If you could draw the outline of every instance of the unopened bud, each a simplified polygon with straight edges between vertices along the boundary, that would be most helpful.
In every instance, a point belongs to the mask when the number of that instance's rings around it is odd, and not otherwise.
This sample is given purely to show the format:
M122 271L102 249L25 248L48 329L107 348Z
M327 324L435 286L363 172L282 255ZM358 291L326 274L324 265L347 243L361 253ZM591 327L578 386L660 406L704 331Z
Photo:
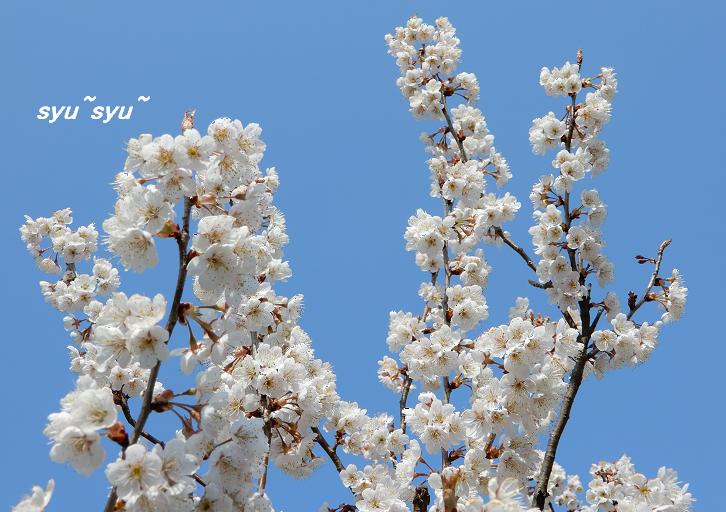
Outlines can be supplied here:
M156 395L153 400L151 404L151 408L156 412L163 412L171 409L173 407L168 403L173 399L174 395L173 391L167 389Z
M195 110L190 111L186 111L182 120L180 128L182 133L185 131L194 127Z
M123 425L119 422L116 422L108 428L107 433L107 437L112 441L118 444L123 448L125 448L129 445L129 441L128 436Z
M628 295L628 299L627 303L630 309L631 310L635 309L637 299L637 295L633 291L629 291Z
M157 234L161 238L176 238L180 236L180 230L178 224L177 224L170 220L168 220Z

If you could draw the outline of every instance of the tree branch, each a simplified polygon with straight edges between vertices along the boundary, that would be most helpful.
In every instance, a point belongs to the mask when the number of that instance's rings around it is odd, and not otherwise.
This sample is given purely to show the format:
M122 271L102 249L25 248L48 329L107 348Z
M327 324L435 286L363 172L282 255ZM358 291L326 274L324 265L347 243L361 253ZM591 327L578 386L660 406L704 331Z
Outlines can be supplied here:
M444 291L442 301L443 318L446 325L450 327L450 319L448 313L448 298L447 291L451 282L451 274L448 244L445 240L443 246L444 286ZM446 121L448 129L457 144L460 154L460 160L466 163L468 159L462 142L459 138L454 129L453 123L447 108L445 96L442 101L443 105L442 112ZM448 376L442 377L443 397L443 403L449 403L450 400L451 388ZM444 448L441 450L442 468L450 464L448 453ZM448 216L451 212L452 202L444 198L444 217Z
M443 316L445 325L450 326L450 322L447 291L451 283L451 274L448 243L444 240L443 249L444 281L444 291L442 301ZM443 395L443 403L448 404L450 400L451 388L448 375L442 377ZM441 452L442 464L442 468L448 466L450 463L447 450L442 448ZM444 211L445 217L450 214L452 205L451 201L444 200ZM449 123L451 122L447 112L446 116ZM463 153L463 146L461 150Z
M183 293L187 274L187 264L186 257L189 238L189 226L190 220L191 202L190 198L184 197L184 207L182 220L183 224L179 238L177 238L179 266L175 291L166 325L170 339L178 319L179 307ZM151 411L151 405L153 398L154 386L156 382L161 364L161 361L157 361L156 365L152 369L143 399L142 406L137 423L129 442L133 444L137 441Z
M567 423L578 391L583 379L585 366L589 359L588 347L592 331L590 316L590 300L588 295L578 301L581 325L580 330L580 339L582 347L573 367L556 423L550 434L535 490L533 505L543 511L548 494L548 485L556 455L557 449ZM571 94L571 107L568 134L565 141L565 148L571 153L575 124L576 94ZM572 218L570 207L570 193L566 192L563 206L565 217L565 234L570 229ZM575 250L567 248L570 264L573 271L579 271L575 255ZM580 281L583 285L587 275L581 274ZM581 53L578 51L578 64L581 64ZM566 320L568 316L566 310L562 312ZM572 328L574 323L569 320L568 323Z
M460 158L463 163L469 161L463 146L463 142L459 138L454 129L453 123L447 108L445 99L444 97L442 112L447 123L447 127L449 132L452 136L456 143L460 153Z
M128 405L128 397L121 393L120 404L123 414L125 418L131 427L135 428L137 422L133 417L131 413L130 409ZM161 445L163 449L165 447L165 443L154 436L142 430L140 436L146 439L152 443Z
M638 302L630 310L626 318L630 320L640 307L647 301L647 297L654 285L658 276L660 269L665 249L669 246L672 241L671 239L667 239L660 244L658 251L654 269L650 279L646 288Z
M583 346L572 371L556 424L550 434L542 466L537 481L535 492L533 505L543 510L545 505L545 501L548 494L547 488L555 459L556 453L560 440L570 416L570 413L583 378L585 365L588 359L587 355L587 343L583 343Z
M133 427L135 426L136 422L134 419L128 406L127 397L124 395L122 395L121 402L121 406L124 416L129 424ZM142 431L140 435L152 443L160 445L163 449L165 447L165 443L154 436L144 431ZM206 486L206 482L196 473L194 473L190 476L202 486Z
M528 267L536 273L537 267L535 264L523 248L519 246L510 239L504 232L500 226L496 226L494 229L495 235L501 238L505 244L511 248L524 260ZM542 285L542 287L547 287L546 285Z
M406 433L406 419L403 411L407 406L407 401L413 381L408 375L406 375L404 381L399 402L399 411L401 428L404 434ZM426 305L420 318L422 322L426 322L427 317L431 309ZM431 272L431 284L435 287L437 282L438 272Z
M339 472L343 471L345 468L342 463L334 448L333 449L324 437L322 433L318 427L312 427L312 431L317 435L315 440L327 454Z
M189 238L189 230L191 206L191 199L185 196L182 218L182 228L177 240L179 267L175 291L166 325L170 340L178 319L179 307L183 293L187 274L187 249ZM151 411L151 404L153 400L155 383L158 377L161 361L157 361L151 371L144 395L141 409L132 434L129 441L130 445L136 443L142 435L143 428ZM103 512L112 512L115 508L117 495L114 487L110 493Z

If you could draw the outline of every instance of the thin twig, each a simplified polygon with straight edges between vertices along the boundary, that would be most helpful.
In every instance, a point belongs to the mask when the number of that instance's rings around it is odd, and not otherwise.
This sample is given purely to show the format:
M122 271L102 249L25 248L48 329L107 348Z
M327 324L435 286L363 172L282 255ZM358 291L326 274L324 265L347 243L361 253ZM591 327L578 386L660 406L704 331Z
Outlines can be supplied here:
M459 138L454 129L453 123L450 116L444 98L444 104L442 112L447 123L448 130L451 134L455 141L458 147L460 154L460 158L463 163L469 161L463 146L463 142Z
M501 227L497 226L494 229L496 236L500 237L505 244L511 248L526 262L527 266L535 272L537 271L537 267L529 256L524 249L512 241L504 232Z
M311 429L316 435L316 441L326 453L333 463L339 474L341 472L345 469L334 447L331 447L318 427L312 427ZM356 494L349 486L348 488L355 498Z
M626 316L629 321L635 313L647 300L648 295L655 284L661 265L665 249L669 246L672 240L668 239L660 244L657 255L653 272L646 288L639 300Z
M406 418L403 412L406 407L407 409L407 401L413 381L413 379L406 375L404 381L399 402L400 425L403 433L405 434L407 429ZM426 322L430 309L428 305L425 305L424 310L420 318L422 322ZM436 287L438 272L431 272L431 282L432 286Z
M130 409L128 405L128 398L124 394L121 399L121 403L120 405L125 418L131 427L136 427L136 421L133 417L131 413ZM142 430L141 436L151 442L159 445L163 448L165 447L165 443L154 436Z
M343 471L345 468L342 463L334 448L333 449L324 437L322 433L318 427L312 427L312 431L317 435L315 440L327 454L339 472Z

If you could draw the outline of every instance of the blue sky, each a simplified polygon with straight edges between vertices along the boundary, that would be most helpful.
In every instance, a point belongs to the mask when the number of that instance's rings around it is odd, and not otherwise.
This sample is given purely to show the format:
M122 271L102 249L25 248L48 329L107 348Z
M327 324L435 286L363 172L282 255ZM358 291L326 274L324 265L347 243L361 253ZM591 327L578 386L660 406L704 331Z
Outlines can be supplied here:
M382 37L414 13L429 20L444 14L457 26L464 53L461 70L477 73L482 87L481 104L499 149L510 161L514 177L508 188L524 203L517 221L508 227L517 240L527 245L531 208L526 198L533 180L549 171L549 159L531 155L526 135L532 119L562 105L544 94L537 82L540 66L558 66L584 48L585 72L612 65L621 79L613 119L602 134L611 149L611 166L595 183L610 208L604 231L618 276L614 288L623 299L629 289L642 290L649 270L634 263L633 254L651 255L663 239L673 237L664 266L681 268L691 293L684 320L663 331L660 346L645 366L613 372L600 382L588 380L581 390L559 452L564 467L585 477L590 463L628 453L641 471L652 475L661 464L676 468L698 498L697 510L718 510L721 479L716 472L726 455L722 439L724 335L717 316L724 248L722 126L725 105L718 91L724 80L724 10L714 2L466 2L394 1L380 2L87 2L15 2L5 7L0 26L4 66L0 112L6 189L2 202L2 306L6 348L1 384L3 477L0 507L6 510L34 485L55 477L57 490L50 510L99 510L107 491L102 471L88 479L50 461L43 426L75 379L67 369L67 340L59 314L45 305L36 284L40 277L17 235L23 214L38 216L71 205L78 223L101 222L112 209L115 194L108 184L124 162L124 141L140 132L175 133L183 110L196 107L200 127L223 115L261 123L268 148L264 164L277 166L283 183L276 201L287 217L291 242L286 253L296 274L281 291L306 294L302 326L311 334L319 356L335 365L341 395L374 411L395 409L397 398L376 381L376 362L385 353L388 312L393 309L420 310L416 292L423 275L405 250L402 235L408 216L421 206L439 212L428 194L428 172L418 135L425 125L413 121L394 82L398 71L387 52ZM277 507L289 511L315 510L324 499L336 504L348 497L329 463L304 482L272 473L269 490ZM489 248L487 255L494 269L487 295L493 322L501 323L517 295L538 296L526 282L528 269L510 252ZM104 124L86 118L87 108L74 120L49 124L34 117L42 105L81 105L84 95L95 95L102 105L136 105L132 119ZM174 268L162 266L141 276L124 273L124 291L148 294L171 292ZM136 103L139 95L151 96L149 103Z

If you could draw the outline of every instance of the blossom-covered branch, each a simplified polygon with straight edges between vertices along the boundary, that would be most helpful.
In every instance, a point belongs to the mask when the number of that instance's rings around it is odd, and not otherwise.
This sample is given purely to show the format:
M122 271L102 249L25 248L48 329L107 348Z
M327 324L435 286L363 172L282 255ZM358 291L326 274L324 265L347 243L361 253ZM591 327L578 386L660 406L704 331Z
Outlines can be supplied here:
M122 447L118 458L107 465L106 474L113 489L105 508L130 510L273 510L265 491L268 462L299 478L307 475L324 460L312 452L316 437L311 429L329 415L338 398L330 366L315 358L308 336L297 324L302 308L302 296L287 298L275 294L273 284L291 276L289 264L282 259L282 248L288 243L284 218L271 202L280 181L274 167L261 172L258 165L265 149L259 126L223 118L211 123L205 136L198 132L187 115L179 137L142 135L128 142L125 170L115 178L119 197L112 216L103 223L108 251L126 268L140 273L158 264L156 244L172 238L177 242L179 269L170 307L161 293L152 298L119 292L120 274L109 259L94 258L91 274L80 273L82 265L97 249L98 234L93 224L72 231L70 210L61 210L46 218L28 219L20 232L42 271L58 273L64 264L68 270L56 283L40 283L47 302L67 315L63 321L71 336L72 370L79 374L76 388L61 401L61 412L51 414L45 433L53 443L51 459L69 463L76 471L89 475L106 460L99 433L104 433ZM170 357L178 357L180 371L193 377L188 388L177 392L167 388L158 380L159 365ZM146 430L152 411L179 423L175 436L163 441ZM133 430L129 437L117 419L119 409ZM194 297L185 301L185 283L191 277ZM138 418L134 418L128 403L140 399ZM178 323L186 330L185 336L172 336ZM182 205L179 224L174 221L176 204ZM165 328L157 325L168 312Z
M73 229L71 209L58 210L49 217L27 218L20 235L41 270L60 277L40 284L46 302L66 315L63 321L71 339L71 368L79 377L43 430L52 443L50 458L88 476L103 465L112 490L105 510L272 511L267 491L270 465L301 479L329 459L355 502L320 509L327 512L480 511L690 511L694 499L673 471L662 467L652 479L636 471L628 458L593 464L587 489L557 463L557 452L581 385L590 376L648 360L663 325L682 317L688 292L678 271L661 276L667 240L653 257L636 256L637 263L654 266L642 295L629 292L625 313L615 292L605 290L615 276L600 229L608 210L597 190L579 188L609 167L609 151L599 135L609 120L617 83L613 69L603 68L593 76L584 75L581 51L575 64L542 69L539 81L548 95L565 99L560 112L535 118L528 134L535 154L554 153L553 172L538 179L529 197L534 209L530 250L503 228L523 206L511 193L494 192L513 177L479 107L480 83L473 73L456 71L462 54L454 27L443 17L432 25L415 16L385 39L400 71L398 85L415 118L429 124L421 139L429 155L430 193L441 206L433 214L419 208L410 218L403 237L424 277L419 287L423 313L390 312L386 354L379 362L378 379L399 398L393 412L373 414L338 395L332 367L315 357L311 341L299 325L303 296L278 296L274 284L292 275L282 250L288 242L284 217L272 202L280 181L275 168L259 169L265 149L259 126L225 118L212 121L204 135L193 127L193 113L185 116L180 136L142 134L128 142L125 169L114 179L118 195L113 215L103 222L108 258L97 257L99 234L93 223ZM493 272L484 255L485 244L503 245L528 266L526 280L552 304L551 310L536 311L525 297L516 297L504 323L491 322L484 291ZM158 264L157 244L177 242L178 276L171 299L122 293L118 265L139 273ZM170 390L158 379L161 363L176 357L180 373L190 377L182 389ZM38 512L47 506L55 483L35 488L13 510ZM633 316L652 301L665 311L653 320L636 323ZM177 428L169 440L155 433L153 418L162 417ZM118 454L106 460L102 434L119 446ZM118 417L119 411L131 430L130 437Z

